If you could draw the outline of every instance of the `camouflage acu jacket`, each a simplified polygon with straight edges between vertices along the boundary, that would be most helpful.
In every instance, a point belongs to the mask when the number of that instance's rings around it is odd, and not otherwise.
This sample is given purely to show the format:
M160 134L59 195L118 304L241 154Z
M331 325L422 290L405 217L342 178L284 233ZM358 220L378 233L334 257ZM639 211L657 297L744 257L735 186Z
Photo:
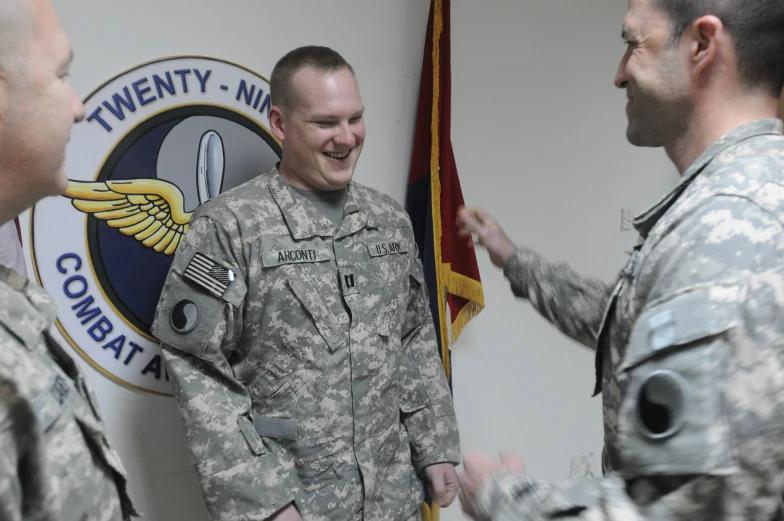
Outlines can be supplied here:
M305 520L405 520L415 515L422 497L421 470L430 463L459 461L458 433L448 385L440 361L422 273L408 216L392 199L353 182L348 187L344 218L339 228L292 191L275 170L211 200L197 210L185 239L177 251L158 306L153 331L162 342L169 374L173 381L190 448L211 515L218 520L262 520L293 500Z
M126 490L125 471L117 455L108 442L94 395L77 366L48 332L55 315L54 302L42 289L13 271L0 266L0 518L4 521L74 521L93 520L120 521L136 514Z
M516 294L526 298L564 333L597 350L598 387L603 394L605 423L605 470L618 472L603 479L553 485L514 475L498 476L485 486L477 500L481 518L494 520L570 518L620 520L782 520L782 496L784 492L784 139L780 120L761 120L738 127L715 143L687 170L676 189L634 221L641 239L613 287L580 277L565 265L554 265L529 250L521 250L504 269Z

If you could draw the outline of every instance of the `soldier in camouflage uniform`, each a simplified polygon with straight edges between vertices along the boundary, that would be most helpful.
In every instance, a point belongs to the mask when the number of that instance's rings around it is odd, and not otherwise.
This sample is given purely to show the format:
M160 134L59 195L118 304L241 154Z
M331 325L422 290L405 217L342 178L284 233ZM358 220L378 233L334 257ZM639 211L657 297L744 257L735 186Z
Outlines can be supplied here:
M125 469L108 442L94 396L78 367L49 333L56 312L52 299L40 288L15 271L0 266L0 518L4 521L124 521L136 514L126 491ZM84 118L84 108L64 78L70 62L70 45L49 0L0 0L0 201L0 222L8 222L42 197L63 192L67 182L63 169L63 155L72 124Z
M437 503L446 507L456 495L457 479L454 466L459 460L458 433L449 389L439 358L423 274L407 213L389 197L350 180L364 140L363 106L352 69L336 52L319 46L293 50L276 65L271 78L271 128L284 147L279 167L209 201L198 209L183 243L178 249L157 309L153 330L160 340L209 512L217 520L253 520L274 519L400 521L418 519L424 479L428 480Z
M476 519L502 521L522 519L659 520L784 520L784 191L784 139L781 120L775 119L778 95L784 83L784 4L779 0L692 1L688 0L632 0L623 27L628 46L615 82L628 93L629 141L639 146L663 146L683 176L678 187L633 222L640 235L630 259L613 285L581 277L564 264L553 264L528 248L515 248L492 217L482 211L462 209L458 220L464 237L474 232L509 280L515 295L528 299L538 311L572 339L596 349L597 391L603 394L605 429L604 479L551 484L526 477L512 457L497 464L477 454L466 458L460 498L466 512Z

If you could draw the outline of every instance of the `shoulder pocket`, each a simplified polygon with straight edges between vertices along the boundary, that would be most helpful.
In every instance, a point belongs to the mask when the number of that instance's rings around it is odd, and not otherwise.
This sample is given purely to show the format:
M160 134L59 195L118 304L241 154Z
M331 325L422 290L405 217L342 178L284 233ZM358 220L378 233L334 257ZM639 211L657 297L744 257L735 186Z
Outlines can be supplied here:
M630 475L723 474L731 471L733 463L729 427L725 416L721 380L731 354L732 331L739 321L739 306L743 296L742 288L734 285L713 285L706 287L691 288L675 296L657 303L643 313L634 325L625 359L620 369L620 379L624 388L619 427L625 454L624 473Z
M227 307L231 310L241 306L247 291L244 280L231 266L194 248L188 248L183 245L177 254L164 286L156 312L152 332L161 342L171 345L183 351L198 355L203 354L215 335L224 335L227 331L219 326L221 320Z
M626 371L652 357L660 356L670 351L681 349L693 342L724 333L737 324L741 288L733 285L717 285L708 287L692 288L669 299L656 303L640 315L633 327L626 356L620 370Z

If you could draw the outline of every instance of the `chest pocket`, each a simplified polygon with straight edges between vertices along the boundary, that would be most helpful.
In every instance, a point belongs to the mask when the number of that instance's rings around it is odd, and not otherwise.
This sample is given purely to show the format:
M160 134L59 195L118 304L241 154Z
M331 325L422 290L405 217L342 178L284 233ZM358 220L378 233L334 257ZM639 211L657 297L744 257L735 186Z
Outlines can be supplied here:
M398 228L387 228L381 230L378 239L371 239L366 242L366 246L370 259L368 263L368 277L377 281L369 298L378 299L378 304L370 307L376 312L374 316L368 318L372 321L375 331L380 335L391 339L399 337L402 326L402 316L409 291L409 263L412 245L408 239L404 237Z
M330 351L333 352L346 342L347 336L342 328L338 327L338 322L336 317L325 303L318 291L306 275L298 279L293 277L288 279L287 284L313 319L316 326L320 334L327 344Z
M264 284L272 289L266 313L272 312L279 316L280 328L273 325L272 334L280 337L284 345L294 343L286 339L296 332L297 341L311 344L320 337L327 345L329 351L334 353L347 339L347 335L340 326L335 312L327 302L338 303L337 284L331 244L320 237L299 241L287 236L269 236L262 238L262 268L264 272Z
M252 395L270 412L290 406L290 396L305 387L317 384L306 376L305 368L328 368L342 355L334 353L347 344L348 337L347 326L348 318L337 316L342 310L331 242L320 237L298 240L285 236L262 236L260 254L261 274L257 281L261 288L263 305L253 311L263 333L253 372L249 386Z
M728 285L693 288L652 306L641 314L633 328L625 360L620 368L621 381L624 388L619 426L624 452L623 470L629 477L647 475L724 474L732 469L730 434L724 411L724 398L721 391L720 381L731 354L731 338L738 319L741 288Z

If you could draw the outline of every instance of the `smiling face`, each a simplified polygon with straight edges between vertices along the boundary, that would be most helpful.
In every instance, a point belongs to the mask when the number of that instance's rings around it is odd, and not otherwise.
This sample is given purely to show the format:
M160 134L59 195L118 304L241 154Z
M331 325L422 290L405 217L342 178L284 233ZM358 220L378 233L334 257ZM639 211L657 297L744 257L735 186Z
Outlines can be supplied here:
M630 143L637 146L655 147L664 146L669 139L683 131L691 110L690 106L688 77L685 71L684 56L688 51L672 39L670 20L664 12L651 6L651 0L631 0L629 10L624 20L622 36L628 45L615 77L615 87L626 90L628 102L626 110L628 119L627 136Z
M291 185L310 190L324 191L341 189L347 186L353 175L365 138L364 107L355 77L347 68L325 71L307 65L293 74L292 81L293 93L289 107L283 108L275 106L270 111L270 122L273 133L281 141L283 153L280 168L281 176Z

